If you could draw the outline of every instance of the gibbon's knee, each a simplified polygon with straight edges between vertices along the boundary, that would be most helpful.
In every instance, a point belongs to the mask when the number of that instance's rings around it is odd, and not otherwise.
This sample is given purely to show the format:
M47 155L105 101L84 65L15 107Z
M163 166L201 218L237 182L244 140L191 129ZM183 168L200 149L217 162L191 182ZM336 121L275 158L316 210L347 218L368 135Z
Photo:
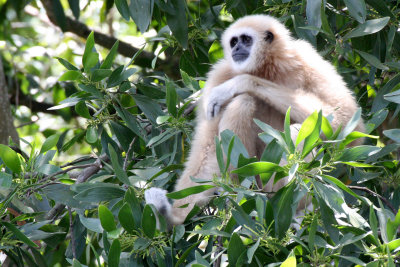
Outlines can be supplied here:
M247 94L242 94L233 98L226 106L222 113L220 120L218 129L219 133L227 129L228 129L235 133L241 140L248 151L250 156L256 156L256 148L258 136L259 131L257 126L254 122L254 118L257 111L257 100L253 97Z

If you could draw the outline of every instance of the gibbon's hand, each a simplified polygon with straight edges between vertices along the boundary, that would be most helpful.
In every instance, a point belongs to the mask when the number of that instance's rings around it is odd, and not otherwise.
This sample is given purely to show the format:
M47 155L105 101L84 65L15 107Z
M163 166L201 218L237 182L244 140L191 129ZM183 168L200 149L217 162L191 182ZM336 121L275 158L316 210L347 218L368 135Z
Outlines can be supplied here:
M235 94L237 90L237 84L238 80L237 78L241 76L237 76L223 83L222 84L211 89L211 91L208 96L206 100L206 114L207 120L211 120L218 115L222 106L229 100L234 97Z

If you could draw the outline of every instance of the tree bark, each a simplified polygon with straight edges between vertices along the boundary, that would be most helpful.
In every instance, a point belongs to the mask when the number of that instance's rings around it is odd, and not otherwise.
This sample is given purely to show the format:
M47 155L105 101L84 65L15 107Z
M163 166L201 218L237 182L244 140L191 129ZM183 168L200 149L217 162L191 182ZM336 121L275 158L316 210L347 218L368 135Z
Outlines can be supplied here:
M10 136L12 138L13 142L19 145L19 137L17 132L14 126L13 121L8 94L7 84L5 78L3 66L2 62L2 58L0 56L0 143L8 145Z

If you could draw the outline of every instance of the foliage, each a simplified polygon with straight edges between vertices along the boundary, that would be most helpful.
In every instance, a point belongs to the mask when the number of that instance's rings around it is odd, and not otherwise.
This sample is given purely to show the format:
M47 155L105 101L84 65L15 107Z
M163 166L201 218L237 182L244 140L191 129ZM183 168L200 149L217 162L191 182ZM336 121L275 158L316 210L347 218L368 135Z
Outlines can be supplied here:
M398 10L396 1L370 0L319 1L281 0L253 1L117 1L104 1L104 12L108 12L113 3L124 20L132 19L141 33L154 28L157 34L124 65L118 64L118 41L102 60L92 32L87 38L81 60L57 58L66 69L55 86L66 92L51 110L75 112L78 118L87 120L84 128L74 130L74 135L68 135L69 128L51 133L42 144L25 141L27 151L18 153L7 146L0 146L0 156L4 171L0 173L1 215L0 248L15 266L86 266L200 266L219 265L223 254L232 266L394 266L400 262L400 219L399 156L400 138L399 119L399 53ZM348 124L335 131L331 128L329 120L316 111L303 123L295 144L290 137L290 109L286 115L285 131L281 132L259 121L255 121L263 132L259 137L268 144L260 160L249 158L239 139L231 131L225 131L216 140L220 177L209 177L221 190L208 207L195 207L184 223L169 230L164 219L152 205L146 205L143 199L144 189L155 186L172 191L190 146L194 115L190 111L210 65L222 56L218 39L231 20L251 13L268 13L280 18L296 37L307 39L329 60L334 63L353 91L362 107ZM158 58L164 51L166 57L179 58L179 79L157 70ZM258 174L264 185L270 180L288 179L289 183L273 195L261 192L254 181ZM90 146L93 157L86 155L60 166L56 159L71 152L75 146ZM155 51L158 46L162 48L154 56L151 69L134 63L144 51ZM180 198L209 188L197 179L200 186L168 195L172 198ZM59 1L53 1L61 29L65 21L65 11ZM300 218L296 218L296 207L305 200L312 204ZM366 133L352 131L362 116L367 126ZM68 1L74 17L79 18L79 1ZM353 147L347 145L359 138L365 138L365 145ZM230 172L238 174L240 184L228 180ZM1 6L4 12L9 9L11 0ZM4 30L3 39L12 38ZM282 158L286 160L286 164L278 165ZM28 77L18 77L27 83Z

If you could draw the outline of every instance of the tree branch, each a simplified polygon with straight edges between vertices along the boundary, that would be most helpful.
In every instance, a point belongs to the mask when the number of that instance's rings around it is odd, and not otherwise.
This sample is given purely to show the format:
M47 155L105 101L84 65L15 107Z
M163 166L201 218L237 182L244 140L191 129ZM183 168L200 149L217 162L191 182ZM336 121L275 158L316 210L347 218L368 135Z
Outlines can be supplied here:
M397 211L393 206L387 199L380 195L368 188L359 186L349 186L347 187L354 190L358 190L366 192L371 195L379 198L387 205L396 216L397 212Z
M81 37L86 39L92 30L85 24L81 22L66 16L65 27L64 31L73 33ZM111 49L114 44L118 39L107 35L97 31L94 31L95 44L96 43L106 48ZM162 71L168 74L173 74L174 70L177 70L176 66L177 62L172 60L164 60L159 58L157 61L158 70ZM142 51L140 55L135 59L135 64L141 66L151 68L151 63L155 56L154 54L146 51ZM140 50L134 47L127 43L120 40L119 43L118 50L119 54L130 58ZM52 0L41 0L46 12L49 19L54 25L58 25L57 23L56 16L54 12Z

